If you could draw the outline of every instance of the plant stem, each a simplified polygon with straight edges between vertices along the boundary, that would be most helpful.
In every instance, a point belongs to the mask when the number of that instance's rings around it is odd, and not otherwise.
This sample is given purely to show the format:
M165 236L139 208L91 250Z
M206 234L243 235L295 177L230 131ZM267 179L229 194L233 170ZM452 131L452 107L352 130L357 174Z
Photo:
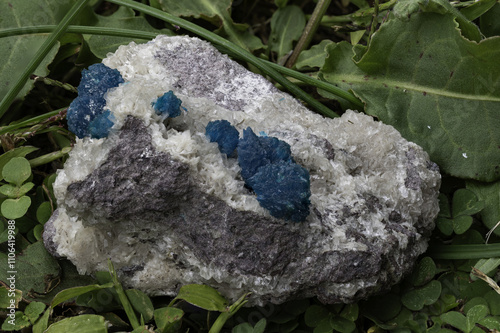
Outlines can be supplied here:
M328 108L298 87L290 82L278 72L270 66L244 49L217 35L193 23L145 5L129 0L109 0L109 2L131 8L165 21L171 24L176 25L201 37L214 44L219 45L229 50L239 58L244 60L261 70L283 86L290 92L307 103L318 112L328 117L339 117L336 113Z
M27 126L33 125L47 119L58 115L61 114L61 120L64 116L63 111L67 109L66 108L62 108L57 110L46 113L21 122L6 126L2 127L0 127L0 135L4 134L13 130Z
M463 245L437 245L429 247L428 253L432 258L439 259L449 259L453 260L464 259L476 259L489 258L500 257L500 244L485 244Z
M374 10L372 22L369 36L369 40L371 40L373 34L375 33L376 27L378 23L379 4L379 0L375 0L374 3Z
M265 60L260 60L265 62L270 66L280 73L296 79L320 89L327 91L351 103L357 110L362 111L364 107L360 100L351 93L341 89L331 83L313 78L308 75ZM126 29L101 27L75 26L69 26L66 33L74 33L123 37L147 39L154 39L158 34L151 32L145 32ZM48 33L54 30L55 25L46 25L44 26L38 26L18 28L6 29L0 31L0 38L14 35L44 33ZM229 50L220 46L215 46L220 50L238 59L238 55L233 53ZM3 129L0 129L0 134L5 133Z
M78 0L57 26L53 33L47 38L26 67L24 71L13 86L4 97L0 104L0 119L5 113L11 104L24 86L29 77L36 69L61 36L62 36L72 20L77 16L90 0Z
M321 22L321 20L330 4L332 0L319 0L299 40L296 45L295 49L290 57L287 61L286 66L288 68L292 68L301 52L308 47L313 38L315 33L319 26Z
M62 149L62 150L46 154L36 158L29 160L30 165L32 168L35 167L46 164L63 157L67 155L72 149L71 147L66 147Z
M124 310L125 310L127 316L130 322L132 327L134 330L140 326L139 322L122 286L118 280L114 267L110 259L108 259L108 267L114 286L116 292Z

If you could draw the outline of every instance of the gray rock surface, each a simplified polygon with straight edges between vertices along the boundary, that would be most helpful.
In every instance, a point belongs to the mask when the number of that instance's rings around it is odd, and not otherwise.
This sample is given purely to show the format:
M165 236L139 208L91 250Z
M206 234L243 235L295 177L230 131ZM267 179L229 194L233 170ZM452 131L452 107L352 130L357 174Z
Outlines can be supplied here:
M250 290L253 304L278 303L297 298L316 296L324 303L350 302L387 290L411 270L417 257L425 251L438 209L439 170L420 147L403 139L396 130L365 115L350 111L337 119L326 119L306 109L297 101L276 89L263 78L250 72L198 39L161 36L148 44L124 46L104 60L105 64L120 71L126 83L108 92L106 101L115 118L112 134L106 139L78 139L63 170L59 170L54 187L59 209L45 225L44 242L51 253L70 259L83 275L106 269L106 260L111 257L125 285L140 289L152 295L174 295L183 284L200 283L211 285L232 301ZM245 187L237 162L220 153L215 143L210 143L203 133L206 123L220 119L228 119L241 133L247 126L290 143L295 161L310 171L311 179L311 210L305 222L295 223L274 218L258 204L254 194ZM172 89L186 108L181 117L163 122L152 110L151 101Z

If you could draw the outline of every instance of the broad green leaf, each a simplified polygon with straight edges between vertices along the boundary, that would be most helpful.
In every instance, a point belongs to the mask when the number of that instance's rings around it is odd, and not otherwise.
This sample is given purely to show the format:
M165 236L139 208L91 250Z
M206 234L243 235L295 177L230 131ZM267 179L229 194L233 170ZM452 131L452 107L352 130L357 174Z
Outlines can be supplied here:
M264 333L267 323L265 318L262 318L256 323L253 329L253 333Z
M500 20L498 20L500 13L500 3L497 2L490 10L480 17L480 25L481 31L486 37L499 36L500 34Z
M37 242L26 247L16 258L15 269L17 271L16 278L16 288L26 293L30 291L38 293L48 292L52 288L54 280L57 279L60 272L60 268L57 261L47 252L42 242ZM7 255L4 253L0 253L0 280L6 282L7 272L13 270L8 266Z
M312 305L306 310L305 314L304 319L307 326L312 327L316 327L323 321L329 319L329 315L330 313L325 307L317 305Z
M299 7L294 5L290 5L279 9L272 15L270 26L271 24L271 31L269 43L271 47L271 51L276 52L279 60L293 50L293 42L298 40L301 36L306 23L305 15Z
M58 1L44 0L37 1L27 0L17 0L15 1L0 1L0 11L2 18L0 21L0 29L11 28L18 28L28 26L46 25L57 24L64 16L74 3L72 0L62 0ZM49 35L48 33L40 33L35 35L22 35L0 38L0 59L2 59L0 66L0 101L4 97L14 83L20 72L21 73ZM57 43L34 72L35 74L46 77L49 72L47 67L55 56L60 45ZM16 97L20 98L24 97L33 86L34 82L30 80Z
M458 235L464 234L471 226L473 222L473 218L470 216L461 215L453 219L453 224L454 232Z
M464 315L458 312L454 311L451 311L441 315L441 319L446 323L462 331L463 332L470 332L468 331L467 330L467 323L466 319Z
M351 321L354 321L358 319L359 312L359 308L357 303L352 303L354 304L349 304L345 305L344 309L341 311L340 316Z
M250 51L262 48L263 45L259 38L250 34L247 25L239 24L234 23L231 17L230 12L232 0L221 0L217 1L203 0L180 1L174 0L157 0L164 11L176 16L200 18L206 20L220 28L216 32L228 37L227 38L231 41L241 47Z
M37 208L36 215L37 219L39 223L44 224L49 220L52 214L52 209L51 205L49 201L45 201Z
M0 193L10 198L17 198L18 196L19 191L19 187L9 184L5 184L0 187Z
M474 266L474 267L482 272L487 275L490 273L494 272L500 265L500 258L491 258L487 259L480 259ZM476 276L471 273L470 275L470 279L474 281L478 279Z
M59 304L84 294L97 290L105 289L113 287L113 282L108 283L103 285L92 285L75 287L64 290L58 293L54 298L51 303L51 307L53 308Z
M469 310L466 315L466 318L467 328L470 332L478 322L486 316L489 314L488 309L486 305L477 305L469 309Z
M332 324L330 320L330 316L327 318L326 318L318 323L318 325L314 328L313 332L316 333L333 333L333 329Z
M153 317L154 312L154 308L152 303L149 297L143 292L139 290L135 289L129 289L124 291L125 293L135 311L136 311L143 316L145 322L149 322Z
M353 332L356 328L356 326L354 322L339 316L334 316L336 317L331 318L330 323L332 328L336 331L343 333L349 333Z
M51 310L49 307L44 313L35 323L32 328L32 333L44 333L48 326L49 317L50 317Z
M17 219L25 215L31 203L31 198L27 196L23 196L18 199L7 199L2 202L1 207L1 212L4 217L8 219Z
M494 228L496 224L500 221L500 181L495 182L491 183L484 183L472 181L467 181L467 189L473 191L480 200L484 201L485 205L484 209L480 213L481 219L485 226L490 229ZM494 230L494 234L500 235L500 227Z
M151 332L146 326L136 327L133 331L130 332L133 333L151 333Z
M31 167L28 160L23 157L13 157L10 161L6 163L2 170L2 175L5 181L12 183L18 186L20 186L30 177L31 173Z
M495 332L495 329L497 332L500 331L500 320L499 318L491 317L486 317L479 320L478 323L479 324L489 329L490 331Z
M458 189L454 194L452 203L452 207L453 217L456 217L460 215L471 215L475 214L479 212L483 209L484 205L484 201L479 201L476 195L472 191L465 189Z
M19 303L22 299L22 292L19 290L15 289L15 290L16 291L12 292L7 288L2 286L1 288L0 286L0 309L6 309L11 303L11 298L12 300L13 298L15 307L18 308Z
M211 287L205 285L191 284L182 286L178 294L172 303L177 300L183 300L196 306L209 311L215 311L224 312L227 310L228 302L218 291Z
M19 187L18 194L16 195L21 196L25 194L31 190L34 186L34 183L30 182L27 182L25 183Z
M253 327L248 323L243 323L233 327L233 328L231 332L234 333L253 333L254 331Z
M418 287L423 285L430 281L434 276L436 272L436 266L433 260L429 257L423 257L420 261L414 270L411 277L411 281L414 286Z
M475 297L467 301L467 302L460 311L466 314L474 307L478 305L484 305L487 309L488 305L488 304L486 300L482 297Z
M412 14L418 11L443 14L448 14L452 15L459 25L463 35L469 39L478 42L481 40L481 35L477 26L468 19L459 11L446 0L400 0L394 7L394 13L396 17L404 20Z
M426 285L422 287L412 290L404 294L401 298L401 302L409 309L413 311L418 311L422 309L425 305L429 305L435 303L438 299L441 293L441 284L438 280L433 280Z
M135 16L134 10L121 6L116 12L109 16L96 15L97 19L95 26L104 27L109 27L153 32L159 34L163 34L172 35L173 33L168 29L159 30L152 27L143 16ZM148 40L140 39L133 39L125 37L90 35L87 39L88 44L93 54L101 59L106 57L109 52L115 52L120 45L128 44L132 41L139 43L144 43Z
M163 307L165 308L156 309L154 312L154 317L156 325L160 333L170 333L177 332L181 325L181 321L184 314L184 312L180 309L172 307Z
M471 4L466 7L462 8L460 11L468 20L472 21L476 19L482 15L494 6L497 2L497 0L478 0Z
M40 302L31 302L31 303L27 305L26 309L24 311L25 314L33 325L35 322L45 310L46 306L44 303Z
M500 294L493 290L491 290L485 294L484 297L488 303L489 304L489 308L491 315L500 316Z
M9 151L1 155L0 156L0 170L3 170L3 168L12 158L17 157L24 157L30 153L39 149L35 147L31 146L22 146ZM0 176L0 180L3 180L3 176L1 174ZM0 42L1 44L1 40L0 38ZM1 76L1 71L0 74Z
M453 221L454 220L446 218L438 217L436 221L436 224L439 230L445 235L450 236L454 232L454 228Z
M350 44L342 43L328 47L329 53L322 70L323 76L326 80L343 88L350 89L366 104L366 112L377 117L385 123L394 126L405 138L422 146L443 171L457 177L491 181L500 177L500 94L500 38L485 39L480 44L471 42L460 35L452 16L419 12L412 15L406 20L392 19L382 25L372 39L366 52L356 64L351 59L352 53Z
M107 325L105 321L104 317L96 315L87 314L63 319L49 326L45 333L69 333L67 332L76 333L107 333Z
M325 61L326 55L327 57L326 47L334 42L325 39L318 44L313 46L308 50L302 51L299 56L295 65L298 70L309 68L318 68L322 67Z
M31 326L31 324L28 318L24 313L20 311L16 311L14 315L16 317L13 319L9 317L4 321L1 327L2 331L19 331L24 328L27 327Z

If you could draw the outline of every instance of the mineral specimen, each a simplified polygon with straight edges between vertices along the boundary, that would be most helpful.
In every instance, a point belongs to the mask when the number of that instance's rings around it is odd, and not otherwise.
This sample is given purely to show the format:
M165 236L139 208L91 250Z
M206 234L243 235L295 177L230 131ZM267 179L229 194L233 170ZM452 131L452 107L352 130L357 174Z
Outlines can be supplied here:
M78 139L63 169L59 171L54 187L59 209L45 226L44 241L51 252L71 260L82 274L106 269L110 257L124 283L153 295L174 295L184 283L210 284L231 300L251 291L253 304L278 303L297 298L317 296L324 303L350 302L387 290L411 270L416 258L425 251L438 209L439 170L420 147L403 139L395 129L374 120L369 116L351 111L336 119L326 119L308 110L293 98L275 88L263 78L246 70L205 42L193 38L160 36L147 44L123 46L103 61L105 65L118 71L125 81L102 95L105 100L102 110L110 109L114 126L107 137ZM240 159L247 153L237 148L238 158L220 152L218 141L213 142L205 135L208 123L226 119L239 133L240 138L251 137L256 146L264 146L258 157L274 161L243 172ZM289 215L292 220L305 218L304 222L296 223L274 216L259 203L259 196L292 205L305 200L310 190L308 214L295 209ZM188 111L166 121L151 105L167 91L173 91ZM75 116L73 130L86 132L90 121ZM304 193L293 199L278 194L282 182L296 193ZM271 185L260 190L261 178ZM249 127L260 136L252 136Z
M174 93L170 90L157 99L153 104L154 109L157 115L162 115L164 119L167 118L172 118L177 117L181 115L181 105L182 101L176 97Z

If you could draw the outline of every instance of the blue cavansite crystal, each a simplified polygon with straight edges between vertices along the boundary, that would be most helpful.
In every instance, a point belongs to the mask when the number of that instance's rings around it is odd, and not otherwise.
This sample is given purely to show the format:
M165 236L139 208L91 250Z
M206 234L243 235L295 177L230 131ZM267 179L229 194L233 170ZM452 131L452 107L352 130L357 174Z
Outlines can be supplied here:
M309 172L301 166L295 163L288 161L281 161L260 167L256 173L245 182L253 189L261 206L269 211L272 216L279 218L296 222L300 222L305 220L309 214L310 196L310 181Z
M82 70L82 78L78 88L78 97L71 103L67 113L68 128L80 138L91 136L94 138L99 138L106 137L113 123L110 119L110 110L105 111L104 107L106 103L104 96L109 89L116 87L124 81L119 71L108 67L101 63L90 65L87 70ZM107 112L105 116L102 115Z
M169 118L173 118L179 116L181 113L181 105L182 101L176 97L174 93L170 90L157 99L153 104L153 107L157 115L161 115L164 119Z
M229 121L225 120L216 120L208 123L206 127L206 134L210 141L211 142L217 142L221 152L229 156L234 152L238 144L239 140L239 133L237 129L231 125Z
M206 127L206 134L210 141L219 143L219 150L229 156L237 149L238 163L241 168L241 175L248 187L254 191L261 206L269 211L271 215L277 218L299 222L304 221L309 214L310 199L310 182L309 171L295 163L291 155L291 149L288 143L273 137L257 136L250 127L243 131L243 138L239 140L239 132L226 120L217 120L209 123Z
M243 131L243 138L239 141L237 150L238 154L238 162L241 168L241 173L242 177L245 181L251 177L257 172L259 168L265 165L284 161L294 162L291 156L291 150L289 145L285 142L274 137L260 137L256 135L250 127L249 127Z

